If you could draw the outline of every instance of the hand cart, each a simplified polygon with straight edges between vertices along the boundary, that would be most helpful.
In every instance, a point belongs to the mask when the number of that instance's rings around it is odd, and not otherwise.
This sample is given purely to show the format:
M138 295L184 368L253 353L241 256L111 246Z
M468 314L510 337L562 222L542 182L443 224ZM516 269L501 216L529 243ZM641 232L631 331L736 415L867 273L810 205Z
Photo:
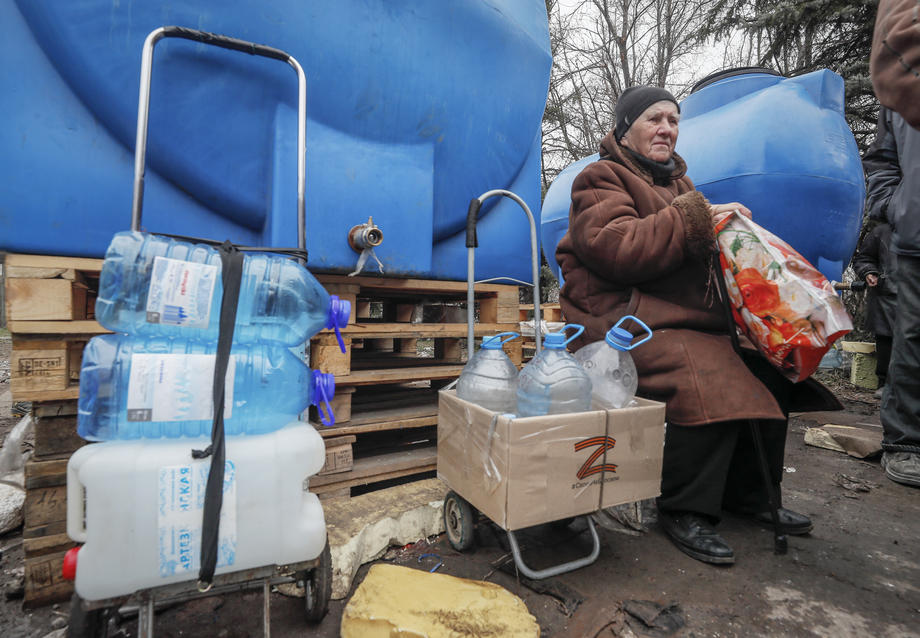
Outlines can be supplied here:
M468 314L467 357L472 357L474 349L474 250L478 243L475 229L478 213L484 201L492 196L505 196L519 204L527 216L530 226L533 287L534 291L535 354L541 353L539 258L535 221L527 204L518 196L510 191L498 189L488 191L470 202L467 219L468 276L467 297ZM448 540L452 547L461 552L470 549L474 543L473 529L476 516L473 506L452 488L445 497L443 508L444 523ZM587 523L593 542L593 548L588 556L538 570L532 569L525 564L514 531L506 530L515 563L520 572L530 579L538 580L569 572L594 563L599 556L600 540L591 515L585 515ZM568 525L573 519L565 519L555 522ZM490 439L497 419L493 416Z
M286 565L270 565L216 575L205 588L197 581L181 582L137 591L120 597L93 601L83 600L76 592L72 598L68 636L93 638L106 635L109 617L125 604L134 603L138 608L139 638L151 638L154 633L154 610L156 604L171 604L228 592L261 587L263 592L263 630L266 637L270 635L270 590L272 585L295 582L304 586L306 621L317 624L326 614L331 596L332 572L330 549L327 541L321 554L310 559ZM286 62L296 71L298 79L298 197L298 249L305 256L305 206L306 82L304 71L296 59L287 53L278 49L225 36L177 26L167 26L153 30L147 37L143 46L138 112L131 230L140 230L143 195L150 90L154 47L159 40L168 37L180 38Z

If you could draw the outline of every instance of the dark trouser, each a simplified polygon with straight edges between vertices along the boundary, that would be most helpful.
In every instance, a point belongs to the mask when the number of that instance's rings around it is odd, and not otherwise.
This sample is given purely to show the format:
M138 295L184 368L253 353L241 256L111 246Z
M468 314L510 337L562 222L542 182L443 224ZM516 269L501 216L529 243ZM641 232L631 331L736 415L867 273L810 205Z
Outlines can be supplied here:
M657 504L661 510L674 512L687 511L705 515L716 522L720 519L722 510L745 512L760 512L769 510L769 502L748 421L734 421L700 426L679 426L668 424L665 439L661 491ZM767 461L776 495L780 494L779 487L783 472L783 462L787 423L776 421L759 421Z
M920 453L920 258L898 254L898 263L895 278L898 294L898 304L890 364L880 412L883 429L882 447L885 451Z
M885 335L877 334L875 339L876 343L876 375L878 378L880 386L885 385L892 352L892 347L893 337Z

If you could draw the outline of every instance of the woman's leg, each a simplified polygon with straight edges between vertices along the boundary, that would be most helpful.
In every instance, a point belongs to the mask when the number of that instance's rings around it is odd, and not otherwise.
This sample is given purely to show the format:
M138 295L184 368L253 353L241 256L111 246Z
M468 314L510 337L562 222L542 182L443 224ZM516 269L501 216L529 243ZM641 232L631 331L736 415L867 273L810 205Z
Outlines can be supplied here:
M722 505L727 511L755 513L769 510L769 501L762 474L760 461L757 455L749 424L745 423L740 427L737 441L728 471ZM777 498L777 504L781 505L781 494L780 485L783 474L784 451L787 429L787 422L773 421L759 421L764 450L774 492Z
M747 427L744 422L728 422L701 426L681 426L668 424L666 431L662 473L661 494L657 501L659 510L673 512L691 512L704 515L713 522L720 520L723 495L739 432Z

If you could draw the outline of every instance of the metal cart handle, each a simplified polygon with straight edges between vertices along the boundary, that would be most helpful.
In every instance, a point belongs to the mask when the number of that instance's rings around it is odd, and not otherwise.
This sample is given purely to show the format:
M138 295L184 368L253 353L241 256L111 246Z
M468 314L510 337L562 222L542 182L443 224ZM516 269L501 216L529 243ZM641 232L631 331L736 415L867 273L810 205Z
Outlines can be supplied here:
M156 29L148 34L143 45L135 152L135 169L131 229L135 231L140 230L144 186L145 160L153 54L154 47L159 40L168 37L180 38L287 62L297 73L298 81L298 248L305 249L305 166L306 140L306 81L304 71L296 59L284 51L271 47L221 35L178 26L164 26Z
M474 350L474 250L478 245L478 239L476 233L476 226L479 211L486 200L494 196L504 196L513 200L522 208L528 219L530 228L531 251L534 304L535 355L541 353L540 296L539 273L540 265L535 221L532 213L522 198L510 191L502 189L495 189L486 192L470 201L466 224L466 246L468 250L468 283L467 294L468 318L467 355L468 359L472 357Z

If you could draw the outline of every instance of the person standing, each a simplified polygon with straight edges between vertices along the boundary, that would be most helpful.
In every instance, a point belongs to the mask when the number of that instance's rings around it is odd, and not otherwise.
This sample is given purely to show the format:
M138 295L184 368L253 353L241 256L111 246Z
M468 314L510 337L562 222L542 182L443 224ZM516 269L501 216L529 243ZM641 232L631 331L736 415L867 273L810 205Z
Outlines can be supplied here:
M892 276L897 302L896 318L893 328L892 350L880 412L883 429L882 466L887 477L893 481L912 486L920 486L920 132L897 113L883 106L880 110L876 140L864 159L867 172L870 214L882 214L889 220L891 228L890 250L896 264Z
M920 129L920 26L917 21L918 0L880 0L874 29L870 61L870 74L874 90L884 108L880 110L877 146L884 148L883 162L867 176L871 187L873 180L885 180L896 184L886 204L886 215L892 228L891 251L898 256L894 277L898 299L898 309L888 375L880 412L883 429L882 466L888 479L903 484L920 487Z
M896 314L897 299L896 290L892 282L894 256L889 249L891 230L888 222L882 221L874 224L862 238L852 262L856 276L865 281L868 287L867 298L866 329L874 333L876 349L876 375L880 384L874 396L881 399L886 380L892 350L893 330Z

